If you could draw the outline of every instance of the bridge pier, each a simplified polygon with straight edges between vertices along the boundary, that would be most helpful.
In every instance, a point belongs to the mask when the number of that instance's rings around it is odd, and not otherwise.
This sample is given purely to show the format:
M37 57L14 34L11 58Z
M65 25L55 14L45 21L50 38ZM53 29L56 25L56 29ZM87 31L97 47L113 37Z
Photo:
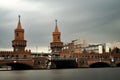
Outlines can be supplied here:
M34 63L34 64L33 68L36 69L46 69L47 67L46 68L47 61L46 63L47 59L48 58L42 57L35 57L34 59L33 57Z
M89 66L86 59L80 59L78 58L77 64L79 65L76 67L81 68L88 68Z
M115 63L111 63L111 67L117 67Z

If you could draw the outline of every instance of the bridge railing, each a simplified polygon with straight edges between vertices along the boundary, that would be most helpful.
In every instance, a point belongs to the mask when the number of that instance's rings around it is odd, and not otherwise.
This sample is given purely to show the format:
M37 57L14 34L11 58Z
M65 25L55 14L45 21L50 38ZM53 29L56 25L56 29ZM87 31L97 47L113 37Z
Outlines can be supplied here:
M18 59L22 60L21 59L27 60L28 59L32 59L32 57L0 57L0 60L20 60Z
M110 60L110 58L88 58L90 59L86 59L89 60Z
M79 58L79 61L100 61L98 62L110 61L112 63L117 62L115 61L120 61L120 58L116 58L113 57L109 58Z
M51 57L51 60L76 60L76 58L66 57Z

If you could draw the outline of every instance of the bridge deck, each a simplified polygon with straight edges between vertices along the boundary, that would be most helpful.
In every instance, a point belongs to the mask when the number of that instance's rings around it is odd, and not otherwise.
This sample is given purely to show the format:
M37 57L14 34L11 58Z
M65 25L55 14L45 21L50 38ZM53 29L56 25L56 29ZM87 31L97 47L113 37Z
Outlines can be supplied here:
M71 60L72 61L76 60L76 58L66 57L52 57L47 59L50 59L48 60L55 61L66 61Z

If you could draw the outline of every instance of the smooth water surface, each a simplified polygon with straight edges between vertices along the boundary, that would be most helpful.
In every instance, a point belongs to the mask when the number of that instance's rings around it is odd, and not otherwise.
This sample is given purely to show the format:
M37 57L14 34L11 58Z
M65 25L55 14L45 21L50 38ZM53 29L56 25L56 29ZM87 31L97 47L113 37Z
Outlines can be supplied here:
M81 69L62 69L56 70L58 69L48 70L31 70L15 71L0 71L0 80L120 80L120 68L83 68Z

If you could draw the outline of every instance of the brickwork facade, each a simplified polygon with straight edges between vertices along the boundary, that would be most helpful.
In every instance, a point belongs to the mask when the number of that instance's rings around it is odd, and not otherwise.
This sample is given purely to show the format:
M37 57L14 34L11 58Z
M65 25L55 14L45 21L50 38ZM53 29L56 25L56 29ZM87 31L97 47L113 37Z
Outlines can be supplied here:
M23 30L21 24L20 20L20 16L19 15L19 19L17 27L14 31L14 40L12 42L13 51L0 51L0 58L4 58L7 59L12 58L10 59L14 58L12 59L19 58L30 58L31 56L31 50L25 50L26 45L27 47L27 42L28 41L24 40L24 28Z
M50 46L53 54L54 53L60 53L61 49L62 51L63 46L63 42L61 42L61 34L58 29L57 23L57 19L56 22L56 24L55 29L53 33L53 40L50 44Z

